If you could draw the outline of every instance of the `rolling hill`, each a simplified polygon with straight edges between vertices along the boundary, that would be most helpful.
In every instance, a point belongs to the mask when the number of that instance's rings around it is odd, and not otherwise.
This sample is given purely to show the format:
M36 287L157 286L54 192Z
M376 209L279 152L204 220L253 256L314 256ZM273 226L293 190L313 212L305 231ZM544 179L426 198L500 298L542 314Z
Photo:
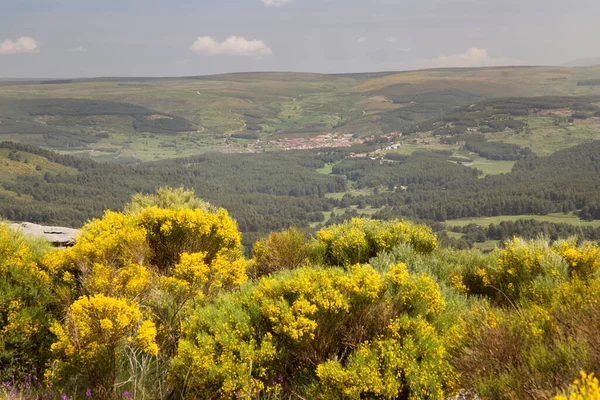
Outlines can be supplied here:
M600 67L578 68L554 67L496 67L468 69L463 68L397 72L334 75L278 72L233 74L176 78L106 78L51 81L5 81L0 88L0 139L44 146L62 152L109 162L132 163L187 156L213 151L232 153L277 150L277 146L269 146L269 140L313 137L327 133L364 137L414 129L420 123L461 107L492 99L511 97L557 96L600 96L600 86L589 83L600 78Z

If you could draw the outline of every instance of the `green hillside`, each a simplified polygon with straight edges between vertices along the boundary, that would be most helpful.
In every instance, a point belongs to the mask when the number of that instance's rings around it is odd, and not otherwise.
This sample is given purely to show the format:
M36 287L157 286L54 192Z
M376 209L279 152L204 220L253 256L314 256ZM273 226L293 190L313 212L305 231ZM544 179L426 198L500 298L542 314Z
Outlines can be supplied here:
M380 73L330 75L299 73L246 73L169 79L131 78L67 80L53 82L5 82L0 88L0 139L18 141L104 161L127 163L181 157L213 151L231 153L279 150L289 146L281 141L287 138L309 138L327 133L352 135L357 138L399 131L418 132L420 122L431 120L461 107L480 103L493 98L547 96L600 96L600 86L592 84L600 77L600 68L513 67L505 68L451 69ZM525 120L535 135L547 135L548 127L542 117L521 115L516 119ZM586 126L574 134L595 135L597 130ZM527 143L511 137L502 140ZM552 149L565 146L554 143Z

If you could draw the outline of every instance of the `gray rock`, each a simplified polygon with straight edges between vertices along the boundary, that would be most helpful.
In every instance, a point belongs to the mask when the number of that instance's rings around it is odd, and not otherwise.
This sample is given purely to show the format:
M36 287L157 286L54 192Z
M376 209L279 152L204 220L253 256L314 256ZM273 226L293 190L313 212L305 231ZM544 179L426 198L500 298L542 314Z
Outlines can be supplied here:
M461 389L458 395L446 398L446 400L480 400L480 397L476 394L472 392L469 390Z
M69 247L74 245L79 230L77 229L63 227L45 226L27 222L20 223L11 223L9 226L14 229L21 232L25 235L36 237L43 237L55 247Z

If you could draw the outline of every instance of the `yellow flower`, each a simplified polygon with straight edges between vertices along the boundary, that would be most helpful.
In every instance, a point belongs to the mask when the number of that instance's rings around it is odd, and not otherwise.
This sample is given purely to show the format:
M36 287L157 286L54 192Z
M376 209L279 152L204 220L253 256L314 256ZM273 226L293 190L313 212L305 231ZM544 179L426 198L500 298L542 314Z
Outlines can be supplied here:
M142 349L149 354L154 356L158 355L159 348L155 341L156 339L157 332L155 324L151 321L147 320L142 323L137 334L136 339Z

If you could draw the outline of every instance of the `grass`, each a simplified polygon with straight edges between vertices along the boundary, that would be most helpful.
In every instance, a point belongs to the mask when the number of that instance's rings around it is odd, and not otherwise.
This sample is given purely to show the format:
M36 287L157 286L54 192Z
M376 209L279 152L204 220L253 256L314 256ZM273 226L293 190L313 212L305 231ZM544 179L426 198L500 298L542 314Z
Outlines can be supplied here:
M317 173L328 175L332 173L332 171L334 164L330 163L328 163L322 168L316 169Z
M341 199L346 195L357 196L368 196L373 194L373 190L366 188L362 188L364 189L353 189L343 192L327 193L325 194L325 198L336 199L340 200Z
M44 157L24 152L16 152L19 158L18 160L10 159L9 156L10 151L7 149L0 149L0 164L2 171L2 177L12 177L27 176L42 175L48 172L54 174L61 173L68 174L77 173L76 168L67 167L50 161Z
M465 163L462 165L468 166L479 169L483 172L483 176L496 174L509 173L514 165L516 161L494 160L488 160L481 157L477 157L473 162L469 163Z
M488 252L492 251L499 246L500 242L499 240L487 240L487 241L479 243L475 243L474 246L475 248L480 250L484 252Z
M501 68L485 68L481 69L463 68L436 70L409 71L401 73L388 75L362 82L357 85L357 90L367 93L371 93L397 85L411 85L411 87L405 87L405 91L418 90L423 91L425 87L431 90L454 89L459 89L478 94L499 97L557 95L587 95L598 91L587 87L578 87L576 82L586 76L597 76L599 71L595 68L537 67L513 68Z
M450 226L465 226L471 224L475 224L483 226L487 226L491 224L498 224L504 221L515 221L521 219L534 219L538 221L543 221L555 223L563 223L581 226L585 226L600 227L600 220L587 221L583 221L571 213L564 214L562 213L553 213L548 215L527 215L505 216L501 216L477 218L450 220L445 221L446 224Z
M463 233L456 232L450 231L445 232L447 233L448 237L452 238L459 239L463 237Z
M560 122L556 125L555 123L556 119L550 114L543 115L530 115L519 119L527 123L528 127L522 134L513 134L509 132L501 133L490 135L490 140L495 140L518 145L522 147L528 147L532 149L534 153L542 156L549 155L559 150L585 143L600 138L600 118L591 118L587 120L576 120L572 123L566 122Z
M432 150L444 150L453 152L452 156L463 159L463 165L479 169L483 172L482 176L505 173L509 173L516 161L493 160L489 160L479 156L474 153L460 149L459 145L444 144L439 142L438 138L427 138L430 142L429 144L419 143L405 143L395 150L389 150L385 153L393 153L406 155L410 155L417 151ZM458 161L450 161L456 163Z

